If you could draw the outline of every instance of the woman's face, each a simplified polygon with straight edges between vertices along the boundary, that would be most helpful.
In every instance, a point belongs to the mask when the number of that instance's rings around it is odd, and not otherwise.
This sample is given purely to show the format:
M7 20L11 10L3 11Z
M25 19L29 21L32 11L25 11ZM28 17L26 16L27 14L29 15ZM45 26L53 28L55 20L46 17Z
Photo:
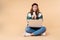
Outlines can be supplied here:
M33 7L33 11L36 12L38 7L36 6L38 5L34 5Z

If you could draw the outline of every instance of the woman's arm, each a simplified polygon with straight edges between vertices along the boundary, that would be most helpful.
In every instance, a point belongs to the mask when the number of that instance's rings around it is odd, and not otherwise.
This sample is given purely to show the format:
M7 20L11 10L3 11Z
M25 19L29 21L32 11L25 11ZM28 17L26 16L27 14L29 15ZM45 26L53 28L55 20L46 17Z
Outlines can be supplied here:
M28 12L27 15L26 19L27 23L28 26L30 20L32 20L32 17L30 12Z
M31 13L29 11L27 14L27 20L31 20L32 18Z
M43 22L43 17L42 13L39 13L38 16L38 20L42 20Z

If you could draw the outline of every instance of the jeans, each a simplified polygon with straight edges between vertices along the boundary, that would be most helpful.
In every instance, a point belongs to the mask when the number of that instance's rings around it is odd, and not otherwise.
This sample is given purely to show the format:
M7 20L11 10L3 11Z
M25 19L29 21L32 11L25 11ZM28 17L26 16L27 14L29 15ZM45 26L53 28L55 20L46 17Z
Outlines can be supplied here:
M29 33L33 33L35 35L40 35L46 31L46 30L45 26L37 27L33 27L27 26L26 28L26 32Z

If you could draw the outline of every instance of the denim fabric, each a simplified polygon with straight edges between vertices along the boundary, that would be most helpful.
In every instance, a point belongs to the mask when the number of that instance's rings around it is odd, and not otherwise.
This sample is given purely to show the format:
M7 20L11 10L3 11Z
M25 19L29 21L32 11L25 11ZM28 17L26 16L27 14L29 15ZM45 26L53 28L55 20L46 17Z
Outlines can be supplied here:
M27 26L26 28L26 32L29 33L34 33L34 35L39 35L45 32L46 30L45 26L37 27L33 27Z

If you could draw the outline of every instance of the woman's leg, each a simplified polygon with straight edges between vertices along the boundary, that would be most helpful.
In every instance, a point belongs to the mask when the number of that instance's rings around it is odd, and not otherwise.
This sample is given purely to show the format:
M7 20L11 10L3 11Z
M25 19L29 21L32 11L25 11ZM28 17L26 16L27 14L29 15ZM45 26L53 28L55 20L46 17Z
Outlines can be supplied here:
M36 31L30 27L26 27L26 32L28 33L32 33Z
M33 33L34 35L38 35L43 33L47 30L46 29L43 25L42 27L34 32Z

